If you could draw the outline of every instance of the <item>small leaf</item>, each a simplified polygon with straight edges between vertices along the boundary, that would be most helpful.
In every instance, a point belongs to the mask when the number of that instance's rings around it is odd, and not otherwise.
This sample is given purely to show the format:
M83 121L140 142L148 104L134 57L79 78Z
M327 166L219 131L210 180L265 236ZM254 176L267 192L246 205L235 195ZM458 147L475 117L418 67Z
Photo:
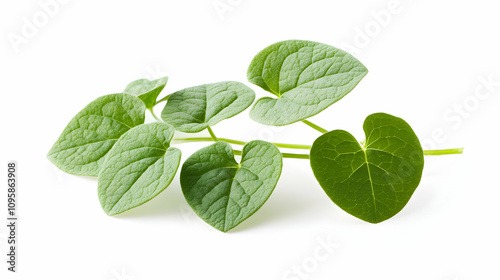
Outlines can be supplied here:
M240 165L235 161L233 151L230 145L225 142L217 142L196 152L185 161L181 173L181 186L186 199L198 216L217 229L226 232L236 226L255 213L266 201L274 190L280 176L282 168L282 156L277 147L270 143L256 140L248 143L243 147L242 159Z
M229 81L210 84L202 85L181 90L172 94L168 99L167 103L162 112L162 119L173 126L176 130L188 133L192 133L199 132L225 119L230 118L238 114L250 106L253 102L255 98L255 93L249 88L242 83Z
M98 98L90 103L71 120L49 152L47 156L52 163L65 172L76 175L93 176L97 176L102 165L105 156L119 138L123 134L133 127L144 123L145 115L145 107L143 103L139 98L125 94L111 94Z
M181 152L176 148L170 147L170 142L174 134L174 130L166 124L157 122L139 126L132 129L122 136L108 154L104 166L99 174L98 183L98 195L103 209L109 215L115 215L146 203L160 193L170 184L176 173L181 160Z
M355 58L346 52L328 45L309 41L291 40L276 43L266 48L254 57L248 69L248 80L279 98L264 97L258 100L251 109L250 115L253 120L266 125L281 126L304 120L317 114L342 98L352 90L369 71Z
M422 174L424 163L423 151L420 142L411 127L402 119L383 113L377 113L367 117L363 126L366 137L366 143L362 147L351 134L342 130L336 130L324 134L315 141L310 152L310 160L312 169L316 178L326 193L334 203L350 214L358 218L371 223L379 223L394 216L404 208L419 184Z
M165 77L155 80L141 79L134 81L127 85L126 90L125 88L124 93L130 94L139 97L145 104L147 109L152 109L156 103L157 98L167 83L169 77Z

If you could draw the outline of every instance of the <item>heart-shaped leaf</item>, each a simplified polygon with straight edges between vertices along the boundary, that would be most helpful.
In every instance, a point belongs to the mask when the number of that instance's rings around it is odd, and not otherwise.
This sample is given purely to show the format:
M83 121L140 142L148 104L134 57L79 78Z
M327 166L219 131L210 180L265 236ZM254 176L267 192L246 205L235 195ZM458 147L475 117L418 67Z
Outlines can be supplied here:
M104 166L99 174L98 183L98 195L103 209L109 215L115 215L146 203L164 190L170 183L174 177L180 164L181 152L176 148L170 147L170 142L174 134L174 129L163 123L156 122L139 126L130 130L120 138L108 154Z
M177 130L188 133L200 132L210 126L214 125L222 120L235 116L250 106L253 102L255 98L255 94L253 90L241 83L232 81L215 83L197 86L181 90L172 94L162 112L162 119L173 126Z
M89 104L83 109L70 121L49 152L47 156L52 163L65 172L76 175L91 176L97 176L104 161L105 156L119 138L123 134L133 127L144 123L145 115L145 107L143 103L139 98L126 94L112 94L98 98Z
M268 125L281 126L304 120L317 114L339 100L351 91L369 71L358 60L346 52L328 45L315 42L298 40L290 40L276 43L264 49L253 58L248 70L248 80L279 98L264 97L258 100L250 111L251 118L260 123Z
M186 199L198 216L217 229L225 232L233 228L255 213L266 201L274 190L280 176L282 168L282 156L277 147L270 143L258 140L247 143L243 149L241 163L236 162L231 146L225 142L217 142L196 152L185 161L181 173L181 186Z
M358 218L371 223L379 223L394 216L406 205L419 184L422 174L424 163L423 151L419 140L410 126L402 119L383 113L376 113L367 117L363 126L366 137L365 143L362 147L351 134L342 130L336 130L324 134L315 141L310 152L310 163L315 176L321 186L334 203L350 214Z
M130 94L139 97L145 104L147 109L152 109L156 103L156 101L159 95L164 88L168 81L168 77L164 77L156 80L140 79L132 82L128 84L124 91L124 93Z

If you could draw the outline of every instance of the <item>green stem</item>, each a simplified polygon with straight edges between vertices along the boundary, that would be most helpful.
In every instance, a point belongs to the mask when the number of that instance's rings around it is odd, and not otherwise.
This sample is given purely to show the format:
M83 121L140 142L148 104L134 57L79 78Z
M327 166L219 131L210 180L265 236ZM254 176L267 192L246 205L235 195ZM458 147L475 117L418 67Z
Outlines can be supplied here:
M172 94L170 94L166 96L160 100L156 101L155 106L162 102L167 101L170 97Z
M439 155L443 155L458 154L462 154L464 149L465 148L456 148L454 149L433 150L424 150L424 155L432 156Z
M151 107L149 110L154 118L158 121L161 122L163 122L163 120L161 119L155 114L153 109Z
M207 128L207 129L211 136L212 140L216 142L220 140L217 138L212 130L208 125Z
M179 138L173 139L173 141L184 142L208 142L213 141L213 139L209 137L194 137L192 138ZM292 144L278 143L272 143L278 147L282 148L301 149L309 150L312 146L308 145ZM224 138L217 138L221 141L224 141L233 144L241 145L245 145L247 143L242 141Z
M325 133L329 131L309 121L305 120L302 121L302 122L316 130L322 133Z
M310 158L308 154L302 154L286 153L282 153L282 156L285 158L303 159L308 159Z
M182 143L199 142L224 141L228 143L239 145L245 145L246 142L238 140L231 139L225 138L215 138L219 140L215 140L210 137L193 137L191 138L177 138L172 140ZM455 149L431 150L424 150L424 155L431 156L441 155L462 154L464 149L465 148L453 148ZM309 145L294 144L276 143L271 143L280 148L301 149L308 150L312 147ZM283 153L284 157L307 159L310 157L307 155L295 154L291 154ZM211 136L213 133L211 131ZM215 135L212 136L215 137Z
M287 158L302 159L309 159L309 155L305 154L300 154L286 153L282 153L283 158ZM234 154L237 155L242 155L242 151L237 150L233 150Z

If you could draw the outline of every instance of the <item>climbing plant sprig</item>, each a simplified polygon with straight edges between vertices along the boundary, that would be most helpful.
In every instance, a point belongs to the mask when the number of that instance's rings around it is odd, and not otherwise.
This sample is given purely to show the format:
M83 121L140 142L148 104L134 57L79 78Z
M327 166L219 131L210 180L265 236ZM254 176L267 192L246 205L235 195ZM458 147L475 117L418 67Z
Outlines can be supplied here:
M167 77L151 81L143 79L130 83L122 93L105 95L91 102L71 120L49 152L48 159L66 173L98 177L98 197L104 212L110 215L119 214L148 202L170 185L180 166L180 184L186 200L198 216L215 228L225 232L233 228L255 213L267 200L278 183L284 158L309 160L315 177L327 195L336 205L357 218L372 223L378 223L393 217L407 204L420 182L424 164L424 155L462 154L463 149L423 150L418 138L408 123L402 119L385 113L376 113L367 117L363 125L366 139L359 143L349 132L342 130L329 131L307 119L324 110L348 94L368 72L364 65L348 53L328 45L309 41L291 40L276 43L259 52L248 67L248 80L274 96L255 99L255 91L240 82L226 81L190 87L159 98L168 81ZM252 105L249 117L264 125L281 126L301 122L317 131L320 136L310 145L301 144L274 143L258 140L247 142L218 136L212 128L219 122L241 113ZM193 153L181 166L181 151L177 146L191 142L215 142ZM211 136L175 138L175 131L190 133L207 132ZM150 112L157 121L145 124L145 111ZM279 148L296 149L298 153L282 153ZM154 111L155 106L164 106L159 118ZM230 144L243 147L235 151Z

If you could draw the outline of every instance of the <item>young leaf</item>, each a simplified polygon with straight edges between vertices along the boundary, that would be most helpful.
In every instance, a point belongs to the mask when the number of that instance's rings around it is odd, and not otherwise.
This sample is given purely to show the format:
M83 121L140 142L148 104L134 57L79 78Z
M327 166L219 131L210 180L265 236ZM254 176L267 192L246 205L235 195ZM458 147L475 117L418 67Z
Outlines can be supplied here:
M181 186L186 199L198 216L217 229L226 232L236 226L255 213L267 200L276 186L282 170L282 156L277 147L270 143L256 140L248 143L243 147L242 159L240 165L235 161L233 151L230 145L225 142L217 142L196 152L184 162L181 173Z
M133 127L144 123L145 115L145 107L142 101L136 97L125 94L111 94L98 98L90 103L73 118L66 127L47 155L48 159L61 170L74 175L97 176L102 165L105 156L119 138L123 134Z
M152 109L156 103L157 98L158 96L164 88L168 81L168 77L164 77L159 79L153 80L151 81L147 79L140 79L132 82L125 88L124 92L138 97L145 103L147 109Z
M146 203L164 190L170 183L174 177L180 164L181 152L176 148L170 147L170 142L174 134L174 130L166 124L157 122L139 126L130 130L119 139L106 157L106 161L98 177L98 194L103 210L109 215L115 215Z
M424 163L423 150L417 137L409 125L402 119L383 113L376 113L367 117L363 126L366 137L366 142L362 147L351 134L342 130L336 130L324 134L315 141L310 152L310 163L315 176L323 189L333 202L350 214L358 218L371 223L378 223L390 218L403 209L419 184L422 174Z
M172 94L168 99L167 103L162 112L162 119L173 126L177 130L188 133L192 133L199 132L225 119L230 118L238 114L250 106L253 102L255 98L255 92L240 82L228 81L211 84L202 85L181 90Z
M248 70L248 80L279 98L264 97L258 100L251 109L250 115L253 120L266 125L281 126L304 120L317 114L342 98L352 90L369 71L355 58L346 52L328 45L309 41L295 40L290 40L276 43L264 49L253 58Z

